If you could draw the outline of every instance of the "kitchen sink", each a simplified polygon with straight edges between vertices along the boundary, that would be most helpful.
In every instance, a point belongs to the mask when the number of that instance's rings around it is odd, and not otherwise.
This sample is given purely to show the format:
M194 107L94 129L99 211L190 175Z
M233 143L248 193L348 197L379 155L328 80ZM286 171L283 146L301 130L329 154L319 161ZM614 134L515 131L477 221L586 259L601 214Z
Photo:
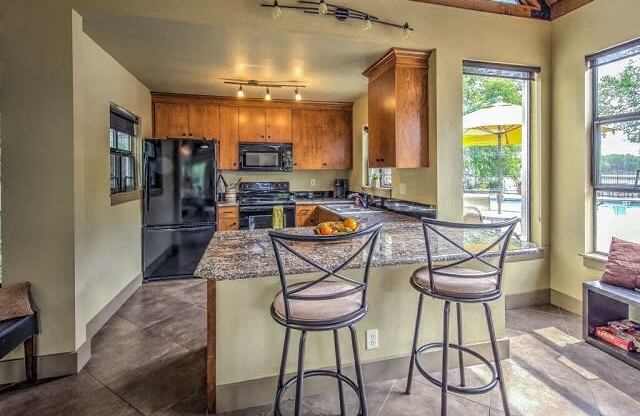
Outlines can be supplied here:
M377 213L382 211L378 209L366 208L352 204L328 204L323 206L332 211L341 214L362 214Z

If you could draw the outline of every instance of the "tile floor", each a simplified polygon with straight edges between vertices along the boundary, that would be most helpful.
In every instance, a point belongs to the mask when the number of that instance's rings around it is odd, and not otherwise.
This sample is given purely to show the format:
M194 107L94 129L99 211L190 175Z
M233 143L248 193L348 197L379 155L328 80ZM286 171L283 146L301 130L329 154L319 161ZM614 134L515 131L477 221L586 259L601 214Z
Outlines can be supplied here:
M30 387L0 392L0 415L105 415L205 415L204 388L205 355L205 284L198 280L145 285L136 292L92 341L92 358L83 371L77 375L39 383ZM550 306L506 311L508 334L511 339L511 358L503 362L512 414L532 416L578 415L623 416L640 414L640 372L579 340L581 332L580 317ZM401 379L369 384L367 389L370 416L439 415L439 390L416 377L412 396L403 395L406 380ZM500 394L495 391L477 396L449 396L449 415L503 415ZM326 394L305 398L304 415L336 415L338 407L336 394ZM239 411L224 416L270 416L272 405ZM467 367L467 379L478 384L488 376L483 367ZM355 397L348 396L348 414L356 414ZM283 405L286 414L292 414L291 401ZM449 377L455 380L458 373L454 369Z

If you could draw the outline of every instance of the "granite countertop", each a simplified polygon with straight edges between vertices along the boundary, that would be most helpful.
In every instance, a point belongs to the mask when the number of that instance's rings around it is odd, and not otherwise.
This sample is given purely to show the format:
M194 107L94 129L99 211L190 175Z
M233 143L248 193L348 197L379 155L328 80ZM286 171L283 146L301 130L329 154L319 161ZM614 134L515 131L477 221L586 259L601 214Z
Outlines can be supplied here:
M196 276L213 280L228 280L277 276L278 272L272 244L268 235L269 229L245 230L217 233L213 237L201 260L195 273ZM420 221L413 218L385 211L381 213L365 214L356 217L364 227L379 222L383 223L372 261L372 267L407 265L423 265L427 263L423 231ZM340 259L333 255L338 248L341 253L347 253L351 247L355 251L358 239L347 242L325 244L311 243L293 243L313 259L328 267L334 267L341 263ZM283 250L283 258L288 274L308 273L318 270ZM432 242L435 253L432 261L439 262L461 259L461 253L450 248L439 248L440 244ZM540 250L533 244L518 242L514 240L509 251L510 256L537 254ZM312 227L286 229L293 233L312 233ZM363 265L362 256L358 256L348 268L357 268ZM482 243L474 240L471 244Z
M223 201L217 201L217 206L221 207L238 206L238 202L237 201L233 202Z

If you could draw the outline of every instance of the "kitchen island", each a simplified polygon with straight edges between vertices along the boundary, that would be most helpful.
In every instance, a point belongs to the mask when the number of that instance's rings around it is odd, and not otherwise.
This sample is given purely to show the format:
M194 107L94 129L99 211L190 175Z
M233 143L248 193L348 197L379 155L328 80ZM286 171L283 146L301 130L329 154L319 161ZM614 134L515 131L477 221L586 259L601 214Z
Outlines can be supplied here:
M270 317L270 303L280 289L280 280L268 230L239 231L216 233L202 258L195 275L207 279L208 310L207 365L207 391L210 410L225 411L273 402L284 330ZM369 314L357 327L359 332L376 327L380 335L380 349L365 350L361 347L366 382L376 381L369 374L376 374L376 378L397 377L406 372L418 295L408 282L411 272L427 262L422 224L413 218L385 211L356 216L364 226L382 221L383 226L373 255L368 294ZM482 353L487 352L488 337L479 305L468 304L463 307L465 314L464 328L465 344L474 345ZM333 366L333 337L313 333L305 364L306 368L320 368ZM317 274L311 265L290 258L288 262L288 274L294 274L289 283L308 280ZM533 245L514 241L509 248L509 261L526 260L539 256L539 249ZM425 320L420 342L435 341L441 334L442 319ZM498 337L504 337L504 300L492 304ZM330 264L335 246L310 244L308 250L316 258L326 258ZM461 258L459 253L437 247L433 262L445 262ZM442 315L442 302L430 299L425 302L424 317ZM312 227L289 229L296 233L312 233ZM508 353L508 343L504 339L500 345L504 355ZM347 274L359 266L357 259ZM509 279L509 265L504 278Z

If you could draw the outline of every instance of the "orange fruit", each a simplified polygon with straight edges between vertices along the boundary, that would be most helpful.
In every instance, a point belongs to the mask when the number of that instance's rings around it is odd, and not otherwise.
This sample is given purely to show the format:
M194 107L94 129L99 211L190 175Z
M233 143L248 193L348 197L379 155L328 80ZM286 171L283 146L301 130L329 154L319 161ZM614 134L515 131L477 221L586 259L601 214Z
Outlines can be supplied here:
M318 230L321 235L328 235L332 234L332 229L329 225L325 224L321 224L320 226L319 224Z
M356 220L352 218L348 218L343 221L343 226L355 231L358 227L358 225Z

